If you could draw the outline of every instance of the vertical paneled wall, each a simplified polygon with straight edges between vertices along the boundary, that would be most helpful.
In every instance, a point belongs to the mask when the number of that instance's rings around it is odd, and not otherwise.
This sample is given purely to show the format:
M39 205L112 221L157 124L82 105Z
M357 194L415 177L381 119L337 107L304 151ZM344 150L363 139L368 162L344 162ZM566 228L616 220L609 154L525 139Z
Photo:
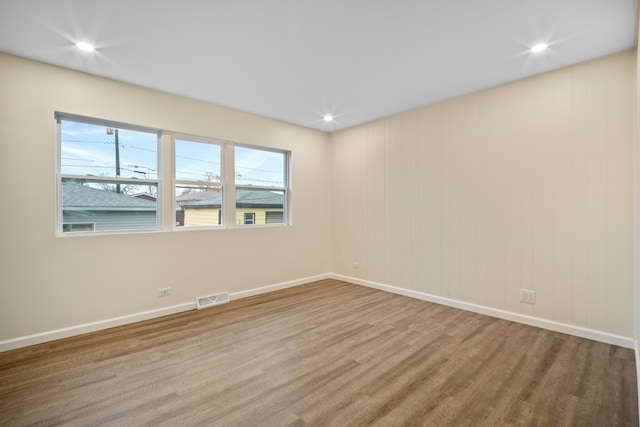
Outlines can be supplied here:
M336 273L411 290L629 337L633 336L633 262L633 172L632 151L633 103L632 87L634 52L626 52L343 130L332 135L332 270ZM518 301L520 288L536 291L536 303L532 305Z
M640 35L636 27L636 44L635 59L634 82L634 104L635 108L634 125L634 299L634 336L636 343L636 350L640 339L640 56L638 53L638 47L640 39ZM640 8L637 8L637 14L636 23L640 22ZM640 360L640 352L636 351L636 361ZM638 371L638 384L640 384L640 368ZM640 367L640 362L636 364Z

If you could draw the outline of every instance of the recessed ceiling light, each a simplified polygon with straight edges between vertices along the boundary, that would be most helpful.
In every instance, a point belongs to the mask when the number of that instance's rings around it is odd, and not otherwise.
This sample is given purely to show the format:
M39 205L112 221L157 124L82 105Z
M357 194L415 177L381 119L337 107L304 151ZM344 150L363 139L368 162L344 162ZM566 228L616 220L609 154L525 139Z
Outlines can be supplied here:
M534 53L538 53L543 51L547 49L548 47L549 46L545 43L540 43L535 45L529 50Z
M89 43L85 42L79 42L75 44L81 50L87 52L91 52L95 51L95 47Z
M323 121L329 123L329 122L333 122L334 118L332 115L326 115L323 117Z

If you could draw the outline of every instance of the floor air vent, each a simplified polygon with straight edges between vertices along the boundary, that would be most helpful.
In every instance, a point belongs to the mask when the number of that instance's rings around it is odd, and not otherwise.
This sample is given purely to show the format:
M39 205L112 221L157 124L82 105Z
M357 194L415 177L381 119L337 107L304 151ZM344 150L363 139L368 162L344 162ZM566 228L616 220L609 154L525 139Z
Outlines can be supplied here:
M228 292L223 292L221 293L197 298L197 309L201 309L210 307L230 302L230 298Z

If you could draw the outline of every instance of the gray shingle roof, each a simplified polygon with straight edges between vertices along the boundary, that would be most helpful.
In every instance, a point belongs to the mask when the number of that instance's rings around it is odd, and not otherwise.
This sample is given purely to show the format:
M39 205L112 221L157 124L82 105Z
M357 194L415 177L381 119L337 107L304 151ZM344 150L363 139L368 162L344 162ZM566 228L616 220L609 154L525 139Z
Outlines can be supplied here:
M266 208L271 207L275 208L282 207L284 203L284 194L263 190L238 190L236 202L238 207L244 208L257 207ZM202 192L194 193L182 195L176 198L176 200L182 208L220 208L223 194L219 191L204 191Z
M156 210L156 203L148 200L117 193L111 191L101 190L81 185L76 183L67 182L62 184L62 191L63 209L73 209L110 210Z
M221 191L213 190L206 191L184 194L176 197L176 201L182 208L193 208L198 207L203 208L205 207L210 208L221 207L222 195Z
M247 208L256 207L282 207L284 202L284 195L281 193L276 193L271 191L257 190L238 190L236 200L237 207Z

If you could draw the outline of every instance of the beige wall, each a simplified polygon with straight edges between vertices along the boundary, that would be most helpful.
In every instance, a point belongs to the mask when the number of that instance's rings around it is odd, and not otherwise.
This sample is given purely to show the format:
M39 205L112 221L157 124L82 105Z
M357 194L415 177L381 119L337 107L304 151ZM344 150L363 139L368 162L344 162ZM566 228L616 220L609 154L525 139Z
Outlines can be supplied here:
M332 272L388 285L627 337L633 337L633 238L632 91L634 52L618 54L344 130L332 134ZM536 305L518 302L520 288L536 291ZM360 262L360 269L353 269L352 262Z
M633 91L635 52L626 52L337 132L330 137L326 134L247 114L6 55L0 55L0 186L4 201L0 219L0 341L193 301L196 296L222 290L234 292L331 272L629 337L633 336L633 233L633 117L634 101ZM293 226L79 237L55 237L54 120L55 110L293 151ZM518 302L518 289L535 289L538 300L534 306ZM171 286L173 295L158 299L157 288ZM351 262L360 262L360 270L352 269ZM330 170L332 188L325 185Z
M10 56L0 53L0 193L3 200L0 219L0 341L52 330L194 301L197 296L219 291L236 292L326 273L330 270L329 213L330 189L325 184L330 158L329 138L327 134L243 113ZM55 110L232 141L280 148L292 151L293 225L289 227L244 228L235 230L193 231L74 237L55 237L55 124L53 115ZM172 296L157 298L157 288L172 286Z

